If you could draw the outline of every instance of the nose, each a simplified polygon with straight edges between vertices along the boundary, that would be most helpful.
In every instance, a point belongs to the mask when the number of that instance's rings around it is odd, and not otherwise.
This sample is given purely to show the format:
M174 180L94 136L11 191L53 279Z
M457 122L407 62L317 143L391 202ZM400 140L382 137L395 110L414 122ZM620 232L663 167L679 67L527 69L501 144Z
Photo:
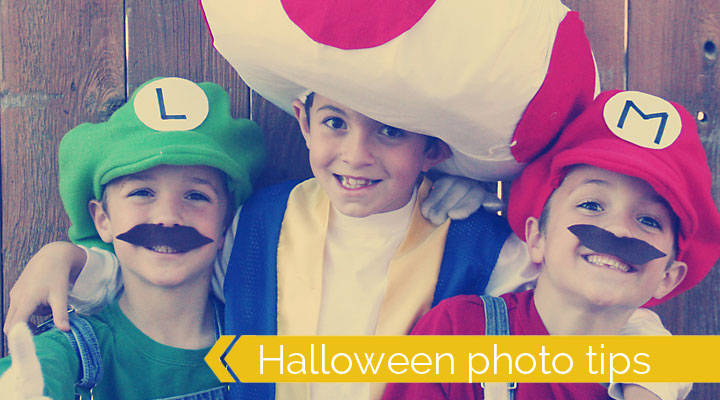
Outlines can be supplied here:
M167 227L178 226L183 225L182 214L183 216L183 204L181 198L175 198L175 196L164 196L158 198L153 207L153 212L152 223Z
M634 222L632 218L628 216L615 215L609 217L605 224L602 228L612 233L618 237L635 237L633 230Z
M348 133L342 140L340 152L341 160L346 163L354 167L359 167L372 164L374 161L374 144L372 140L372 134L364 129L358 129L357 131Z

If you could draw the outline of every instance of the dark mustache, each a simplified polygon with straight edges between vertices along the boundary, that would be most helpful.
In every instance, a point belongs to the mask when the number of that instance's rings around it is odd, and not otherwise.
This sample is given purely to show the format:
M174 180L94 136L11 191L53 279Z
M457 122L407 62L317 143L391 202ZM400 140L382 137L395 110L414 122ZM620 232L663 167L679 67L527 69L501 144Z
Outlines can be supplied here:
M664 257L666 254L644 241L636 238L618 237L612 233L596 226L592 225L579 224L568 227L571 232L578 237L582 245L596 252L613 255L631 264L640 265L644 264L654 259Z
M140 224L135 226L128 231L117 236L116 238L135 245L144 247L167 246L181 252L186 252L213 242L213 240L201 234L194 228L186 226L179 226L167 227L155 224Z

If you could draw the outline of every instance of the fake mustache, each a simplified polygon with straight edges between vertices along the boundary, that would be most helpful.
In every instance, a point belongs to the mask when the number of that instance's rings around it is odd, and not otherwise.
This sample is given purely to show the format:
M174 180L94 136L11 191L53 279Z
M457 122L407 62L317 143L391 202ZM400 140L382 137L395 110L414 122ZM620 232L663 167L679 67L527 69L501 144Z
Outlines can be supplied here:
M644 241L636 238L618 237L612 233L596 226L592 225L579 224L568 227L571 232L578 237L582 245L596 252L613 255L631 264L640 265L644 264L654 259L664 257L666 254Z
M134 245L151 248L158 246L167 246L179 252L184 252L192 250L213 242L213 240L200 234L195 228L184 226L180 226L166 227L161 225L151 224L139 224L132 228L128 231L117 236L117 239L125 241Z

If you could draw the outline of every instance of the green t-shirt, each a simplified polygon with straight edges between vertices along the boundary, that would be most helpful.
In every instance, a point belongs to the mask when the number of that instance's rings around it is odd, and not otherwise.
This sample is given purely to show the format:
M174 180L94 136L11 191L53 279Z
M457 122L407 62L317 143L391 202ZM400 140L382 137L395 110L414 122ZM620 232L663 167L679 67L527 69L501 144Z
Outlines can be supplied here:
M210 349L190 350L176 348L157 343L137 329L123 313L116 302L105 307L102 311L87 318L95 331L102 356L103 378L93 390L93 399L151 399L168 397L197 392L222 385L204 361L204 357ZM56 400L66 399L73 400L75 393L74 384L79 378L79 360L69 342L61 332L55 329L35 337L36 352L40 361L45 382L45 394ZM0 360L0 374L11 366L10 356Z

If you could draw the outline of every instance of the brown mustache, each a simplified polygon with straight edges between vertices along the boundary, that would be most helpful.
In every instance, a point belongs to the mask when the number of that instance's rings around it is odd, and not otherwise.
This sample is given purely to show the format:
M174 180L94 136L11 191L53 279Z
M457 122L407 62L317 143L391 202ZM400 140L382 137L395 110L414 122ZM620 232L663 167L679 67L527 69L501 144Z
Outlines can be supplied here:
M644 241L636 238L624 237L617 237L612 233L596 226L592 225L579 224L568 227L571 232L578 237L582 245L596 252L613 255L631 264L640 265L644 264L654 259L664 257L666 254Z
M144 247L167 246L181 252L186 252L213 242L213 240L201 234L194 228L186 226L179 226L167 227L155 224L139 224L132 228L128 231L117 236L116 238L135 245Z

